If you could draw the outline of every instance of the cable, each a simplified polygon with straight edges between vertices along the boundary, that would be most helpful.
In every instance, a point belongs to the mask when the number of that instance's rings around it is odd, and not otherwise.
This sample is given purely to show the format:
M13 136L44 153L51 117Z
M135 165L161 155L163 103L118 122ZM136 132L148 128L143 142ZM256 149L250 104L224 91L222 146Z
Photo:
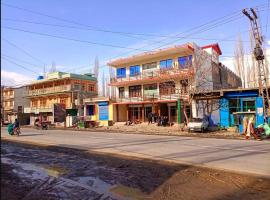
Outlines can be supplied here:
M25 50L20 47L19 47L13 43L8 40L4 38L1 39L3 40L12 46L13 46L23 52L27 55L34 59L38 61L44 65L46 64L41 60L39 58L35 57L31 54L29 53Z
M121 46L110 44L94 42L85 40L81 40L73 38L63 37L64 36L59 36L43 33L42 33L31 31L15 28L4 26L2 26L2 28L12 30L28 33L30 33L32 34L44 36L57 38L67 40L73 41L77 42L86 43L97 45L112 47L125 49L134 50L140 50L147 51L149 50L142 49L132 48Z
M23 62L32 66L36 67L40 66L39 65L31 63L27 61L22 60L11 56L9 56L5 54L1 54L1 56L2 56L12 59L22 62Z
M1 58L3 59L10 63L11 63L26 70L28 71L39 75L39 73L32 70L24 66L12 61L11 60L6 58Z

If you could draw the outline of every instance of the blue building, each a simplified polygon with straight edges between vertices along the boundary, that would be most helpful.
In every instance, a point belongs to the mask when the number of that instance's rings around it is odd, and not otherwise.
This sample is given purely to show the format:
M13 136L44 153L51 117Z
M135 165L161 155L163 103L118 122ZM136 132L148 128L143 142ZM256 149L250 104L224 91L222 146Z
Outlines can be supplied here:
M264 122L263 101L262 97L259 96L258 88L254 88L250 89L228 89L216 91L209 92L208 94L203 93L199 93L195 95L195 100L192 111L193 117L209 116L210 126L218 125L225 128L239 126L239 131L242 132L242 125L244 117L248 117L254 116L255 122L256 127Z

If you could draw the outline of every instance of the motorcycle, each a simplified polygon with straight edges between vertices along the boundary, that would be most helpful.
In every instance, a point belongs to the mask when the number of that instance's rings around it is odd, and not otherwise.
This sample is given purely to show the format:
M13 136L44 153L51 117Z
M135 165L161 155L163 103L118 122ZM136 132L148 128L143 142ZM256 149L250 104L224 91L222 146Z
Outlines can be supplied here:
M35 123L35 128L39 130L39 129L44 130L48 130L48 125L45 123Z
M8 127L8 133L11 135L15 135L19 136L21 133L20 127L18 127L14 129L14 128L13 124L9 124Z

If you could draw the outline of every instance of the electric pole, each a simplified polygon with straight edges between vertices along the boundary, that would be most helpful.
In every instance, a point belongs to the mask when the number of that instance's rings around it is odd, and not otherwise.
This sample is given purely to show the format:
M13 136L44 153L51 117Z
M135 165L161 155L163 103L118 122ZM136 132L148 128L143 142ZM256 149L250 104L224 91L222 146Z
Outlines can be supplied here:
M265 58L263 53L262 46L263 39L260 33L260 31L258 25L258 17L255 10L252 8L250 8L251 14L245 9L242 10L243 14L249 18L252 30L253 36L255 40L255 47L253 53L258 65L258 78L259 84L258 82L259 88L259 94L263 99L263 100L264 119L266 123L266 115L270 116L269 109L270 103L269 96L268 87L269 89L267 78L265 66L264 61Z

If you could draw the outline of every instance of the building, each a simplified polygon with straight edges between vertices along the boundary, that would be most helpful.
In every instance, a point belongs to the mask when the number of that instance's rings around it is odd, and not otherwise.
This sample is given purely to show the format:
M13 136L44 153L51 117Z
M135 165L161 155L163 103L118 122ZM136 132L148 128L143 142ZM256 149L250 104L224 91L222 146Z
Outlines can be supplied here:
M193 113L193 117L201 117L207 116L210 121L210 126L217 125L221 127L228 128L232 127L239 126L239 131L242 132L243 124L243 118L253 116L255 120L255 126L261 125L264 121L263 100L261 96L259 96L258 88L240 88L236 89L215 90L208 93L196 93L192 107ZM270 87L268 90L270 91Z
M97 97L95 98L88 98L83 100L84 104L84 119L86 127L97 126L111 126L115 120L115 105L113 105L113 100L107 97Z
M198 91L210 91L215 89L228 88L235 88L241 86L241 79L230 70L219 62L219 57L222 53L218 44L213 44L202 47L200 47L194 43L188 43L186 44L144 53L124 58L113 60L107 64L116 69L116 78L111 80L110 86L116 89L116 121L136 120L145 121L149 113L155 113L161 116L168 116L170 122L184 121L183 112L183 108L177 106L177 100L180 99L179 104L184 105L180 102L188 101L191 90ZM190 106L185 106L186 112L190 116L191 110Z
M3 98L2 96L3 106L3 120L5 124L9 123L13 123L17 117L19 120L20 124L24 125L29 124L29 115L28 115L24 113L24 109L25 107L29 107L30 101L24 96L26 89L25 85L21 87L3 87L2 92Z
M92 97L97 95L97 79L91 74L85 74L81 75L77 74L61 72L54 72L48 74L45 78L41 76L38 79L27 86L27 96L30 100L30 107L25 108L25 112L31 113L31 124L34 124L35 119L38 118L43 121L48 121L52 123L57 124L64 126L66 119L66 115L77 116L83 116L83 99L86 98Z

